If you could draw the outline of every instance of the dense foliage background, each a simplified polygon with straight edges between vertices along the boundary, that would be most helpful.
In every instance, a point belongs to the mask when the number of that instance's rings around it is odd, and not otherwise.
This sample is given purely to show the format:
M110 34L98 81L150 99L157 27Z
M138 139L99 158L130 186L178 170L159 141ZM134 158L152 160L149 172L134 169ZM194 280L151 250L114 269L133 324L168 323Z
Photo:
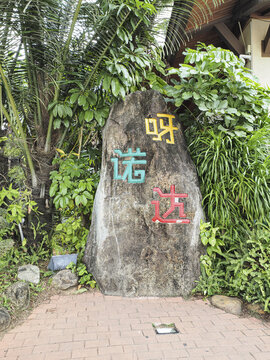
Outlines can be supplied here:
M169 75L177 75L177 79L170 79L174 86L168 86L166 91L180 111L180 117L185 129L185 134L190 152L198 172L207 222L201 225L201 235L203 244L207 247L207 254L201 257L202 276L196 290L208 295L221 294L240 296L247 301L264 303L265 310L269 311L270 289L270 260L269 256L270 234L270 123L269 113L270 92L259 85L241 60L230 51L201 44L197 50L187 50L184 64L178 69L169 69Z
M79 262L76 270L81 277L81 283L95 287L94 281L81 262L90 223L94 196L99 179L102 140L101 131L113 103L133 91L153 88L163 93L177 110L199 177L207 222L201 225L201 239L207 249L201 260L202 275L196 290L206 295L221 293L240 296L246 300L264 303L265 310L270 311L269 213L270 209L269 176L270 159L269 154L269 92L257 83L241 61L229 51L202 45L196 50L187 50L185 64L165 72L164 54L171 55L170 43L178 44L177 28L184 28L195 0L187 0L184 7L179 1L99 0L63 0L17 1L0 2L0 82L1 158L7 158L9 163L0 165L5 170L0 180L2 187L0 194L0 293L16 276L16 268L23 263L41 263L41 259L47 261L52 254L79 253ZM157 16L169 4L173 7L174 28L169 20ZM154 35L164 29L164 19L168 26L162 34L167 40L163 49L158 46ZM206 0L199 7L201 14L196 13L190 20L195 23L201 15L205 16ZM216 5L223 0L212 0ZM44 268L43 275L49 275Z
M184 7L182 2L151 0L144 1L136 0L51 0L27 1L8 0L0 2L0 114L1 126L0 161L1 175L0 182L3 187L1 191L0 275L4 280L0 283L1 290L10 284L10 279L15 278L18 265L26 262L37 263L55 253L78 252L81 259L91 219L91 211L99 174L101 150L101 131L113 103L132 91L154 88L163 92L164 80L159 76L164 74L162 57L176 49L171 49L172 44L179 44L177 28L184 28L188 18L195 25L208 16L207 1L203 1L194 15L190 13L197 0L187 0ZM157 33L169 40L161 50L154 37ZM79 273L83 275L83 282L91 281L79 261ZM173 6L173 25L170 21L170 10ZM163 9L168 10L165 17L159 15ZM223 0L212 0L216 6ZM6 268L12 269L7 275Z

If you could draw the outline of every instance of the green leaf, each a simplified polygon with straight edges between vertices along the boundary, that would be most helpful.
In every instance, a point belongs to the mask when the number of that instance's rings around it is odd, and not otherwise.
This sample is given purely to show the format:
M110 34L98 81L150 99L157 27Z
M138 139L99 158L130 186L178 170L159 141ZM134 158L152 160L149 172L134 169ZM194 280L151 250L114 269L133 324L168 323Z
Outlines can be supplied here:
M67 129L69 126L69 120L68 119L64 119L63 122L64 125Z
M113 78L111 83L111 87L113 95L116 97L118 96L120 91L121 85L118 79L117 78Z
M193 92L193 97L195 100L199 100L200 99L200 95L197 93Z
M222 100L224 101L221 101L219 105L219 109L226 109L228 106L228 101L226 100Z
M82 123L84 121L85 117L85 112L83 111L81 111L79 115L79 121Z
M105 123L105 119L99 114L100 115L96 116L96 119L98 123L101 127L103 127Z
M221 125L219 125L218 128L218 130L225 132L229 131Z
M89 122L93 119L94 113L94 111L92 110L88 110L85 112L85 116L84 116L86 121Z
M56 107L53 108L53 116L56 117L58 112L58 104L54 106Z
M92 280L89 282L89 285L92 287L90 288L95 288L96 284L96 281Z
M243 131L235 130L234 133L239 137L245 137L248 135Z
M61 125L61 119L55 119L53 123L54 129L59 129Z
M214 247L216 245L216 241L215 237L210 237L209 240L209 244Z
M85 206L86 206L88 201L87 202L87 198L83 195L81 195L81 203Z
M65 195L67 194L67 188L65 184L63 183L61 183L60 186L59 193L64 196Z
M120 66L121 71L124 76L124 77L128 79L130 76L128 71L125 66L121 65Z
M82 106L86 105L87 101L86 97L84 95L80 95L78 99L78 105Z
M71 108L69 106L65 105L65 110L66 114L70 117L72 117L73 113Z
M76 206L79 206L81 203L81 196L79 195L78 194L75 198L75 202Z
M58 189L58 185L57 183L53 183L50 188L49 193L50 197L54 197L54 196L56 193Z
M193 94L191 93L193 92L184 92L182 95L182 99L185 100L187 100L191 98Z
M120 94L122 98L124 98L126 94L125 90L123 86L121 86L120 89Z
M112 77L108 75L105 75L103 82L103 89L106 91L108 91L110 88Z
M48 111L49 111L56 105L57 101L53 101L53 102L48 104Z
M62 118L64 114L63 109L63 105L59 104L57 107L57 112L60 118Z
M198 108L202 111L208 111L209 109L204 102L199 102L198 104Z
M175 106L178 107L180 107L183 103L183 99L181 98L177 98L175 102Z
M88 97L88 101L90 104L91 105L95 105L97 101L97 97L96 93L92 92L90 93L89 93Z
M86 195L86 198L90 199L94 198L92 197L94 196L87 191L84 191L83 195L84 194L85 197Z
M81 93L73 93L70 98L71 105L72 104L74 104L77 100L80 94Z

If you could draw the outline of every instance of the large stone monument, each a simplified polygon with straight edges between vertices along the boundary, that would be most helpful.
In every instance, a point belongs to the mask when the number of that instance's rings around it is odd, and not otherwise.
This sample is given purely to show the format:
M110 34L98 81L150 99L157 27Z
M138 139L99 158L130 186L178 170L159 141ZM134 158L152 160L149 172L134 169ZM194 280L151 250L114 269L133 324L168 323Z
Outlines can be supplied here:
M86 248L84 260L88 269L94 276L100 288L105 294L131 296L176 296L189 294L200 274L199 260L202 250L199 235L199 227L203 214L201 203L201 196L195 167L187 151L180 125L174 116L169 114L164 100L158 92L150 91L132 93L124 101L120 101L113 106L103 133L103 147L101 177L95 199L91 226Z

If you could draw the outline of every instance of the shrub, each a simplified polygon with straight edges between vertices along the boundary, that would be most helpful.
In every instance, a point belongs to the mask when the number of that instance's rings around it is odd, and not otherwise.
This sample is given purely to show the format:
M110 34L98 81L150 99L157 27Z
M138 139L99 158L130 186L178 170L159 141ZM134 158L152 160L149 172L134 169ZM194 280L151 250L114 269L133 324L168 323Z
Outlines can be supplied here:
M206 295L217 293L225 293L236 296L242 296L245 300L264 303L266 311L270 311L269 303L270 297L269 277L270 261L269 253L270 183L270 126L269 113L270 93L256 82L250 72L238 58L230 51L201 44L197 50L187 49L185 63L178 69L169 69L169 75L177 75L178 79L171 79L172 85L167 86L167 93L178 108L179 115L185 131L185 135L192 158L197 168L206 216L209 222L201 225L201 236L203 244L207 247L207 254L201 257L201 265L202 273L200 281L195 291L199 291Z

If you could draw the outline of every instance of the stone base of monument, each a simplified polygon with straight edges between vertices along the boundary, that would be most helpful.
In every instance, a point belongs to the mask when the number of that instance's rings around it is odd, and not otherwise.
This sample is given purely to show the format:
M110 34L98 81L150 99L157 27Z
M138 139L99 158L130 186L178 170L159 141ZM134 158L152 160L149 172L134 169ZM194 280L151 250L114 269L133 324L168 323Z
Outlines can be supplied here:
M201 205L201 196L195 167L188 153L179 122L168 111L165 102L160 94L154 91L133 93L113 106L103 133L103 147L101 177L95 199L91 227L87 243L84 260L88 269L93 275L103 293L112 295L135 296L184 296L189 295L200 275L200 267L199 258L203 251L199 236L200 220L204 217Z

